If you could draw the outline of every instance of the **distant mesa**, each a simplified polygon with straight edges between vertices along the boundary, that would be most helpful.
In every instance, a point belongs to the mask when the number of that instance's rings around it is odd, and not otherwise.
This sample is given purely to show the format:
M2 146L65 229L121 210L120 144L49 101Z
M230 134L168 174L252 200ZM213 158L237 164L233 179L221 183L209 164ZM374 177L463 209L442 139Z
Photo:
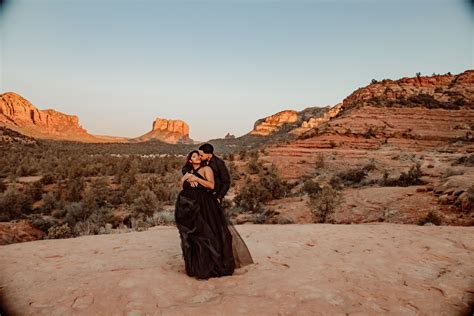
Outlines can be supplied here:
M0 125L27 136L42 139L61 140L98 143L120 142L157 140L173 144L180 143L193 143L189 136L189 126L185 122L178 120L169 120L158 118L153 122L152 131L144 135L133 139L122 137L95 135L89 134L79 123L79 118L75 115L70 115L59 112L52 109L42 110L38 109L27 100L18 94L11 92L0 94Z
M161 118L157 118L153 123L151 131L135 139L139 141L144 141L157 140L162 141L173 144L180 143L186 143L190 144L194 142L189 138L189 127L187 123L181 120L170 120Z

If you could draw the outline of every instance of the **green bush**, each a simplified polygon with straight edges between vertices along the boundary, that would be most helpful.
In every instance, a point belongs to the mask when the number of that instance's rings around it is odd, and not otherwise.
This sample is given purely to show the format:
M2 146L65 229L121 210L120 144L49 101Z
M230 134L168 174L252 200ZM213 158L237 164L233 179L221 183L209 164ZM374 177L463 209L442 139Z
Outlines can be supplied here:
M310 179L308 180L306 180L303 184L303 191L307 193L309 195L313 195L319 193L322 189L320 185L316 182Z
M50 192L42 194L43 206L42 205L43 210L47 212L52 210L58 207L58 202L54 193L53 192Z
M31 211L32 199L14 187L9 187L6 191L0 194L0 221L9 221L15 219L21 218L25 214L29 213Z
M315 194L310 196L310 200L308 202L308 206L310 207L313 217L314 223L321 223L334 222L334 217L335 209L342 201L341 193L338 191L330 187L323 187L321 191Z
M441 225L442 221L442 219L440 215L436 212L434 211L430 211L423 217L418 221L418 225L424 225L427 223L431 223L438 226Z
M385 169L383 177L380 181L379 179L379 184L383 186L403 186L419 185L425 183L421 179L422 173L420 169L420 165L416 164L411 167L408 172L402 172L397 180L389 177L388 171Z
M81 176L77 178L73 178L68 180L67 187L67 201L73 202L77 202L81 200L82 198L82 192L84 188L84 180Z
M363 169L355 168L347 170L337 173L337 177L341 179L344 184L349 185L355 185L359 184L366 178L368 174L366 169L362 168Z
M152 216L158 210L160 206L160 202L152 191L148 189L141 191L139 197L134 200L131 206L131 209L134 215L134 217L143 219L147 217Z
M25 186L25 195L29 196L32 200L33 201L38 201L42 199L43 189L43 184L39 181L32 183Z
M271 167L266 169L263 174L260 175L260 185L270 193L272 199L278 199L286 196L289 190L289 185L278 176L276 168L272 165Z
M67 223L60 226L58 225L52 226L52 227L48 229L48 239L58 239L69 238L74 237L72 230L68 224Z
M247 167L247 169L250 174L258 174L263 168L262 164L257 160L258 159L253 158L248 162Z
M30 217L29 221L32 226L41 230L46 233L48 233L49 228L50 228L56 224L56 222L55 221L44 217L38 214L34 214Z
M262 205L272 199L272 195L265 189L260 185L256 183L249 178L247 178L246 182L239 193L238 193L234 199L234 202L236 206L241 208L245 211L255 212L261 209Z
M74 227L77 222L83 221L89 217L93 210L86 207L81 203L83 202L71 202L67 204L66 203L65 209L66 217L65 215L65 220L69 226L70 227Z

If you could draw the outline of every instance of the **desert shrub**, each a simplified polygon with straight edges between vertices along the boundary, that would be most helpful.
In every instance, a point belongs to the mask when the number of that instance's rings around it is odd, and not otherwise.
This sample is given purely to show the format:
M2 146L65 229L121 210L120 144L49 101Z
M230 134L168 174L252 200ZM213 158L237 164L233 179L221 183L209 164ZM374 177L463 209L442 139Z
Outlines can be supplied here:
M65 217L67 213L66 209L62 208L58 208L60 209L56 209L51 212L51 216L52 216L57 219L61 219Z
M175 219L174 212L172 211L161 211L154 213L153 216L154 225L175 225Z
M438 212L431 210L423 217L419 219L418 224L419 225L424 225L427 223L431 223L435 225L441 225L442 221L442 219Z
M258 174L263 168L262 164L257 160L258 159L253 158L248 162L247 167L247 169L250 174Z
M293 224L295 223L293 219L285 216L279 216L277 220L277 223L280 224Z
M80 236L85 235L96 235L100 233L102 228L104 228L107 223L109 216L109 209L105 208L100 208L95 210L90 214L88 218L83 220L76 223L73 230L75 234Z
M52 226L52 227L48 229L48 239L55 239L70 238L74 236L72 230L69 225L66 223L60 226L58 225Z
M9 221L15 219L21 218L25 214L30 212L31 210L32 201L30 197L26 196L23 192L20 192L17 188L13 187L9 187L6 191L0 194L0 221Z
M93 210L86 207L81 203L83 202L71 202L67 204L66 203L65 210L65 220L69 225L70 227L74 227L77 222L83 221L89 217Z
M30 217L29 221L32 226L41 230L47 234L49 229L57 223L54 220L46 218L38 214L34 214Z
M367 176L367 172L368 171L363 168L359 169L355 168L347 170L337 173L337 177L339 177L344 184L349 185L359 184Z
M411 167L408 172L402 172L397 180L389 177L388 171L385 169L383 177L380 181L379 179L379 184L383 186L402 186L419 185L425 183L421 179L422 173L420 169L420 165L416 164Z
M82 191L84 188L84 180L81 176L77 178L73 178L68 180L67 187L67 196L66 200L72 202L77 202L81 200L82 196Z
M102 177L93 180L88 187L84 190L83 197L81 202L84 208L91 212L96 209L109 205L109 198L111 195L111 190L108 183L107 179Z
M45 193L42 195L43 205L42 207L44 211L50 211L58 207L58 205L56 197L54 193L52 192L47 192L49 193Z
M238 193L234 199L234 202L236 206L241 208L246 211L254 212L260 210L263 204L271 200L272 197L270 193L260 185L256 183L249 178L247 178L246 182L239 193Z
M44 175L43 175L40 181L41 181L43 185L47 185L55 183L56 179L55 178L52 174L48 173Z
M363 134L362 132L362 136L365 138L371 138L376 137L376 132L374 127L370 126Z
M329 183L332 188L336 190L340 190L343 189L344 184L340 177L336 175L333 175L330 180Z
M308 180L306 180L303 184L302 190L308 194L309 195L313 195L319 193L322 189L320 185L316 182L310 179Z
M138 197L134 200L131 206L131 209L135 217L140 218L148 217L149 216L153 216L154 212L158 210L160 205L160 202L152 191L147 189L142 191Z
M42 199L43 188L43 184L39 181L32 183L25 186L25 195L29 196L32 200L33 201L38 201Z
M423 183L420 179L422 175L422 174L419 163L410 168L408 172L402 172L399 177L398 181L400 186L418 185Z
M115 176L115 182L120 183L125 192L127 190L137 182L136 176L137 172L136 169L121 169Z
M264 173L260 175L260 185L270 193L272 199L278 199L284 197L288 191L288 184L280 178L275 167L271 165L271 167L267 169Z
M133 218L130 218L131 229L135 231L144 231L148 229L149 225L148 226L144 219L132 217Z
M255 215L253 222L253 223L258 224L266 224L271 218L273 216L273 212L266 210L260 209Z
M232 182L231 180L231 185L235 185L235 181L241 179L240 175L234 162L232 161L228 163L229 172Z
M172 187L164 181L163 177L152 176L144 180L144 186L151 190L156 196L159 201L173 201L177 196L177 187L175 183L172 183Z
M310 207L313 217L314 223L320 223L333 222L334 220L333 215L334 217L335 208L342 202L341 193L333 188L327 186L323 187L321 191L315 194L310 196L310 200L308 202L308 206Z
M124 198L126 203L128 204L132 204L134 200L138 198L141 195L139 194L147 189L148 189L145 184L146 183L140 182L138 182L134 184L126 191Z

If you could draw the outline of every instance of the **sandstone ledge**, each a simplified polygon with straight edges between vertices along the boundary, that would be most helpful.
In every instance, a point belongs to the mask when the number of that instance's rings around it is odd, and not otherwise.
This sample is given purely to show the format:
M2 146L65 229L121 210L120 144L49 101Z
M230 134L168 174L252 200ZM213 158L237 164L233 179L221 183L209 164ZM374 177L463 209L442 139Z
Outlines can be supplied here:
M174 227L160 227L145 232L84 237L60 240L45 240L1 246L0 266L1 270L0 288L6 310L13 315L215 315L249 314L253 315L382 314L454 315L468 313L472 300L474 276L474 227L425 227L391 224L355 225L307 225L252 225L236 226L247 243L256 263L237 271L235 276L199 281L184 275L177 231Z

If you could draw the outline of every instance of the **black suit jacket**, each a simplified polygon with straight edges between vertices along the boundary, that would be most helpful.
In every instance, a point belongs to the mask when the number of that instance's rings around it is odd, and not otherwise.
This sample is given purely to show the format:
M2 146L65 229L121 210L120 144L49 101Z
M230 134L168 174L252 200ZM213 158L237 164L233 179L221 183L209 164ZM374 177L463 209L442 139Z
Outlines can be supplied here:
M217 199L221 199L225 196L228 191L230 187L230 175L224 161L217 156L213 155L208 164L212 169L214 173L214 178L215 186L213 192ZM193 167L185 165L182 169L182 173L183 175L188 172L191 172L192 168Z

